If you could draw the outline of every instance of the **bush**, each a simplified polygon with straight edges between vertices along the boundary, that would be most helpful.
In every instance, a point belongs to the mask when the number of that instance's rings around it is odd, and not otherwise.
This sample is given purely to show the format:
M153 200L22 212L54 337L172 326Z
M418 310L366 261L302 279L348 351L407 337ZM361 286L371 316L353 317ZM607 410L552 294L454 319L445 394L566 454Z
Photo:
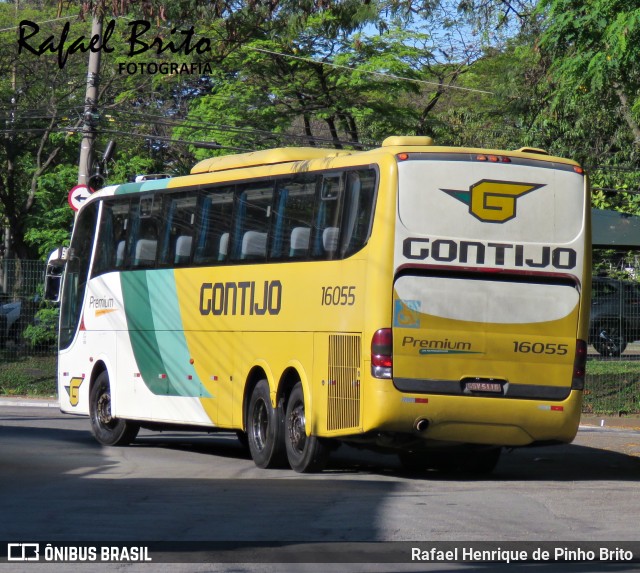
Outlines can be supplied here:
M58 325L59 309L49 303L45 303L35 314L33 323L28 325L23 332L23 337L29 344L33 350L40 351L47 351L56 346L57 342L57 329Z

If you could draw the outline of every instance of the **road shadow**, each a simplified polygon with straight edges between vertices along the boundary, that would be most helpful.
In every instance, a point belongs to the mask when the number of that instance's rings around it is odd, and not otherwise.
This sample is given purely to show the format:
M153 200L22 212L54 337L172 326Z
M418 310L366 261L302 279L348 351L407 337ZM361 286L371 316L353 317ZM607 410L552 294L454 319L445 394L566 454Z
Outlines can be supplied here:
M355 489L352 481L328 482L324 480L285 479L294 476L289 472L259 472L249 459L225 472L239 477L207 477L206 466L214 467L221 456L238 456L243 449L231 435L210 439L206 445L201 441L189 442L185 436L162 436L159 441L144 436L139 443L128 448L103 448L86 432L66 429L0 426L0 487L3 517L0 521L0 539L40 541L72 540L76 541L125 540L148 541L171 540L236 541L259 542L306 541L375 540L379 536L377 515L383 499L402 485L373 479L360 481ZM169 448L201 453L207 459L193 465L206 468L196 476L170 475L160 462L144 468L153 458L140 450ZM180 460L165 455L162 459L178 464ZM358 517L346 521L345 516Z
M332 453L323 475L337 477L342 475L357 474L426 480L455 481L459 480L528 481L560 480L565 481L640 481L640 457L624 453L625 446L634 442L639 452L640 433L634 432L592 430L578 433L581 443L554 446L505 449L495 470L491 475L478 478L434 471L427 471L419 473L405 471L400 464L397 455L354 448L344 444ZM84 420L80 420L77 429L53 427L4 426L0 419L0 460L13 452L19 452L26 442L34 442L52 445L35 463L40 470L45 463L61 472L74 470L74 452L80 449L84 452L92 452L92 463L98 472L107 471L113 462L107 462L100 445L95 441ZM157 448L194 453L212 458L218 457L235 460L246 460L255 471L247 448L242 445L233 432L199 433L175 432L150 432L144 430L129 448L150 450ZM47 424L48 417L13 417L12 421L24 420ZM0 465L0 480L8 467ZM55 415L51 420L60 421Z
M431 472L408 479L397 462L397 457L344 447L333 453L326 471L318 476L302 476L289 471L257 470L233 434L144 434L129 448L102 448L83 425L76 429L0 425L0 485L3 518L0 522L0 539L39 541L186 541L247 542L250 552L260 543L284 543L365 541L455 535L457 525L467 531L486 522L489 505L497 512L496 523L511 519L515 500L544 481L604 481L603 489L615 489L615 482L637 480L640 475L638 460L632 455L581 445L523 449L505 453L492 478L473 480ZM539 501L529 499L527 518L540 520L546 536L564 529L564 522L554 527L535 513ZM406 523L408 507L420 506ZM215 465L224 466L224 458L236 459L218 472ZM174 471L183 461L188 465L181 471ZM185 452L176 456L163 450ZM454 529L443 531L442 524Z
M610 449L611 445L603 447L594 447L574 444L551 446L504 449L500 460L493 474L473 479L478 480L528 481L545 480L580 481L640 481L640 458L635 456ZM469 476L433 471L428 471L417 473L404 470L395 454L378 452L342 445L332 453L323 473L337 476L343 474L361 474L393 476L415 479L446 480L469 480ZM173 434L146 435L136 440L134 447L152 448L156 447L193 452L205 455L250 460L250 454L232 434L194 435L177 433ZM608 439L622 441L628 439L623 435L615 435L613 431ZM637 439L640 443L640 433Z

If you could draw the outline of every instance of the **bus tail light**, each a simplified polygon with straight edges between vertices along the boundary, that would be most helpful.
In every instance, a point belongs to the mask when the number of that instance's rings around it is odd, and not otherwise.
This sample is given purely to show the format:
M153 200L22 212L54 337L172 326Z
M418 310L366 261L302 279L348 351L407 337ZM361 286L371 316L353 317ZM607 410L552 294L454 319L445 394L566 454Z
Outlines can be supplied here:
M392 339L392 330L389 328L384 328L376 331L372 338L371 347L371 362L372 374L375 378L390 379L392 375L392 369L393 359L392 354L393 350Z
M587 356L587 344L584 340L578 339L576 342L576 349L574 363L573 376L571 388L574 390L583 390L585 383L586 366Z

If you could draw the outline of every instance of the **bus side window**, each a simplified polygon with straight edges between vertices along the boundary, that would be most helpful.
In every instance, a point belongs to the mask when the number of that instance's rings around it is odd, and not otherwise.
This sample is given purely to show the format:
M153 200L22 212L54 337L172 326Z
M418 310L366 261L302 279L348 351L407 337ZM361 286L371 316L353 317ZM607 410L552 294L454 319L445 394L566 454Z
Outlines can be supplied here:
M194 253L193 257L196 264L214 264L224 262L227 258L227 247L233 209L234 185L205 191L200 194L197 211L195 217L196 223Z
M348 171L346 185L344 205L343 224L344 229L340 251L341 258L351 255L361 249L366 243L370 235L376 194L376 175L374 170L368 170Z
M190 263L194 232L196 211L196 196L179 195L167 197L165 214L161 240L162 244L160 254L159 263L163 266L180 266Z
M103 201L98 232L96 251L93 264L92 276L97 276L108 271L110 267L114 266L115 260L115 247L113 221L113 213L110 205Z
M277 185L274 204L274 210L271 220L271 240L269 256L270 260L295 259L307 259L310 242L310 232L313 225L313 214L317 176L312 174L298 175L292 179L280 180Z
M342 207L344 192L343 188L344 176L342 172L323 173L314 217L314 227L312 237L312 257L318 259L335 259L339 254L338 249L339 239L341 231Z
M163 226L162 215L162 195L142 195L138 201L134 201L132 205L132 224L129 236L129 245L128 252L132 268L151 268L155 266L158 249L159 231Z
M119 201L111 199L102 201L102 212L93 271L93 275L97 276L123 267L124 263L126 232L128 220L129 201Z
M74 227L71 244L67 252L67 260L61 300L59 336L59 349L67 348L73 340L80 321L82 305L89 276L89 267L92 254L95 231L98 224L98 202L94 201L83 207L80 211Z
M233 227L231 238L231 247L230 259L237 261L266 261L269 224L272 207L274 186L273 181L264 181L266 182L253 183L242 186L236 196Z

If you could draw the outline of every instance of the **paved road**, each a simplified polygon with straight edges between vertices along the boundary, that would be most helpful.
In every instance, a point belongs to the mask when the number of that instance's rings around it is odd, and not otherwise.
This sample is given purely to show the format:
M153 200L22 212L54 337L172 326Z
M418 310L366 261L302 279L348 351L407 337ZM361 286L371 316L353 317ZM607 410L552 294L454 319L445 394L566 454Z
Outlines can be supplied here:
M261 543L285 542L304 553L306 545L321 542L506 542L510 541L567 542L639 542L640 431L585 426L572 446L522 449L506 453L490 480L449 479L435 473L417 479L403 474L394 457L342 448L333 454L328 470L319 475L298 475L289 470L264 471L256 468L233 435L143 434L131 448L102 448L92 439L87 419L63 416L54 409L0 406L0 489L1 501L0 540L16 541L135 542L249 542L253 550ZM392 571L437 570L465 570L449 564L416 567L410 564L393 567ZM284 569L256 565L229 569L236 571L297 571L293 564ZM183 571L222 571L228 568L191 564ZM375 562L362 571L388 571L388 566ZM142 565L120 565L118 570L137 571ZM327 571L320 564L307 570ZM0 571L17 571L0 565ZM361 570L352 565L344 571Z

